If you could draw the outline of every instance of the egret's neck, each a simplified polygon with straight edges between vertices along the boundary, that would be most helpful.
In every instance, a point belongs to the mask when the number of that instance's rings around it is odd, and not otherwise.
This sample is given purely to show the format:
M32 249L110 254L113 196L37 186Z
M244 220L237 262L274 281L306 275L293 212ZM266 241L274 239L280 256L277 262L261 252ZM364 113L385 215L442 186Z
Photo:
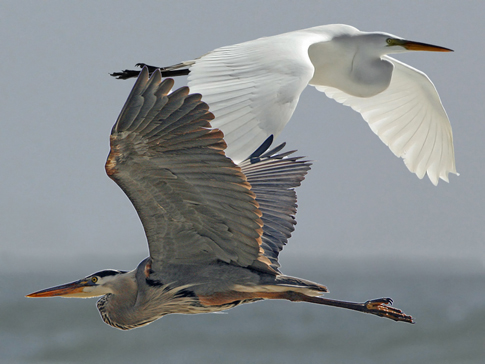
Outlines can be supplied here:
M371 97L385 90L389 85L391 79L393 66L389 61L381 59L382 55L377 52L371 47L367 47L359 41L359 37L348 37L328 42L323 42L314 44L309 47L309 56L315 68L315 72L309 84L316 86L327 86L336 88L351 95L359 97Z

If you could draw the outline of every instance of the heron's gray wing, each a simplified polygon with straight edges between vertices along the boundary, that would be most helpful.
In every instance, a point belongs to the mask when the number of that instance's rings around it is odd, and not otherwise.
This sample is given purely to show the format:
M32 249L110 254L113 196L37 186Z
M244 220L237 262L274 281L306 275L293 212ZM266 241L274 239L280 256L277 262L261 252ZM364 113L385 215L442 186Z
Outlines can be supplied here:
M295 187L299 186L310 168L311 163L299 157L290 156L294 151L279 153L284 147L284 143L259 157L249 159L239 164L242 170L251 186L262 213L263 228L262 245L265 255L270 260L272 269L279 270L278 255L290 237L296 223L295 215L297 208Z
M213 117L206 104L200 101L201 96L197 94L190 95L187 87L181 88L169 94L174 82L169 79L162 82L159 70L148 79L148 71L143 69L112 131L111 138L111 150L106 165L107 173L123 190L132 202L141 220L147 236L153 270L161 263L207 263L218 260L242 266L259 265L264 269L271 271L269 260L264 256L261 244L262 227L261 214L250 185L239 167L226 157L223 151L226 146L221 131L210 129L210 121Z

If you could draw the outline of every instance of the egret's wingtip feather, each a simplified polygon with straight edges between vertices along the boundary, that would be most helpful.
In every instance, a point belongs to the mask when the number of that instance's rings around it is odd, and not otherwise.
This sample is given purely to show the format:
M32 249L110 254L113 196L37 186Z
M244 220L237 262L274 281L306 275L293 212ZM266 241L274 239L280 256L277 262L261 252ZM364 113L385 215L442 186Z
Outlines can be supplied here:
M428 172L428 177L433 185L436 186L438 185L439 179L436 175L430 175Z

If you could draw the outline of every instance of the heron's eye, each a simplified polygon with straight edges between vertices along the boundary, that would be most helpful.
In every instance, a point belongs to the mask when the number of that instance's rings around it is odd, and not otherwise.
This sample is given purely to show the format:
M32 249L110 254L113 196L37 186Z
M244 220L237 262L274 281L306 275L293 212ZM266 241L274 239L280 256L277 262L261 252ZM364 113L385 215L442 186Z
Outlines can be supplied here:
M391 46L395 44L394 39L390 38L389 37L386 41L387 44Z
M91 282L93 283L97 283L98 279L98 277L94 276L91 278Z

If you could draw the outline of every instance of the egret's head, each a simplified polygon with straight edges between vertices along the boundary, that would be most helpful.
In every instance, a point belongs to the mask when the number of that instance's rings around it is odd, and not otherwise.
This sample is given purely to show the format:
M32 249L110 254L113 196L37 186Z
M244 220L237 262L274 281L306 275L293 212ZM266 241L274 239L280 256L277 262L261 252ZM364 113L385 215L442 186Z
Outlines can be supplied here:
M399 53L409 51L422 51L445 52L452 52L453 50L439 46L418 42L403 39L389 35L385 35L385 46L388 51L387 53Z
M123 275L127 273L126 271L110 270L105 270L91 274L80 280L54 287L49 288L29 294L25 297L50 297L59 296L63 297L86 298L100 296L111 293L114 293L112 287Z
M407 40L389 33L381 32L362 32L355 34L341 38L341 40L345 46L347 40L353 43L357 48L359 52L372 56L389 54L402 53L412 51L423 51L446 52L452 52L452 50L444 47L418 42Z

